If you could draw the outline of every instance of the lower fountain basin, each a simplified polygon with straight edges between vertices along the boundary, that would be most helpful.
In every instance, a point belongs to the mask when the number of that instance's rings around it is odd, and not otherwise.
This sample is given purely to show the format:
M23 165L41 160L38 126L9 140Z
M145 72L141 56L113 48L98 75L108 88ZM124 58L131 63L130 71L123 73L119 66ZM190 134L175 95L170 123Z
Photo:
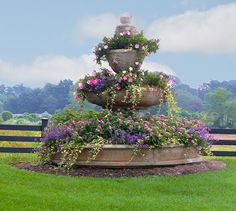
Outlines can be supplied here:
M140 152L136 155L134 155L134 147L129 145L104 145L102 149L98 154L95 160L88 161L89 155L90 147L86 147L79 156L77 160L76 165L81 166L95 166L117 168L122 167L157 166L175 165L192 163L201 162L202 160L201 156L197 152L196 148L192 147L187 147L183 145L172 145L164 146L160 148L156 149L142 148ZM57 153L53 159L53 163L57 164L61 162L60 161L61 154Z

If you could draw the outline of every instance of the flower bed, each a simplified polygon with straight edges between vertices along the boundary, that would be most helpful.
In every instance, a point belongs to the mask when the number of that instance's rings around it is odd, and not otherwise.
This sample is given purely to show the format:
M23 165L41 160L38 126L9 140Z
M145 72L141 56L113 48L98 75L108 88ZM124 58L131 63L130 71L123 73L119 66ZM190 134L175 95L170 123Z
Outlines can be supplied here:
M63 114L57 114L54 118L54 123L49 126L43 135L42 141L43 143L40 152L41 158L43 162L51 162L53 158L57 153L61 153L61 157L60 164L71 167L75 164L79 156L83 151L84 148L89 147L90 149L87 160L91 161L95 159L104 145L110 144L117 145L121 144L128 145L133 147L133 156L137 155L143 148L158 149L173 144L177 146L179 145L183 145L187 147L193 147L197 149L199 153L205 154L209 154L212 141L212 137L208 133L208 132L201 122L197 120L192 120L190 121L185 118L179 119L172 117L167 117L162 115L158 116L154 116L147 114L143 116L137 113L129 112L112 112L108 110L104 110L99 113L92 112L80 114L68 110Z

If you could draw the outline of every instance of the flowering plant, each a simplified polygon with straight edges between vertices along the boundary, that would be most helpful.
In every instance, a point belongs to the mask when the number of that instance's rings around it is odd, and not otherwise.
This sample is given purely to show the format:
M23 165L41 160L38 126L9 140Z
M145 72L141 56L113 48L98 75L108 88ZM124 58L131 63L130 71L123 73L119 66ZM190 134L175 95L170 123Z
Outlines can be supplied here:
M65 160L61 163L75 162L72 158L76 153L81 152L84 147L91 146L94 154L97 154L104 144L126 144L136 146L139 150L143 147L159 148L165 145L174 144L182 144L186 146L194 146L203 154L209 154L213 139L204 126L199 120L189 120L186 118L182 118L178 119L174 117L167 117L163 115L155 115L153 116L149 114L142 115L138 113L122 112L112 112L108 110L104 110L99 113L94 112L86 113L81 115L73 113L72 111L68 112L68 118L64 118L65 114L64 112L63 120L58 113L54 121L46 130L43 134L42 141L42 145L39 152L43 161L46 162L50 161L56 153L63 149L61 153L65 153Z
M138 86L153 86L158 87L163 90L169 90L172 80L169 76L161 72L151 73L147 71L138 71L132 72L132 70L124 71L120 73L116 73L111 70L103 68L100 72L93 71L92 75L88 75L78 81L76 88L76 92L74 94L75 99L85 99L87 93L94 93L98 94L103 92L110 93L127 90L131 85Z
M159 45L159 40L157 39L153 39L149 40L143 36L143 33L139 33L135 35L133 35L128 31L124 32L123 32L118 35L114 35L112 38L104 37L101 43L98 44L95 48L94 52L96 56L96 62L101 65L101 61L105 61L106 60L106 56L109 50L122 49L133 49L138 51L145 55L148 55L153 52L154 54L157 50Z

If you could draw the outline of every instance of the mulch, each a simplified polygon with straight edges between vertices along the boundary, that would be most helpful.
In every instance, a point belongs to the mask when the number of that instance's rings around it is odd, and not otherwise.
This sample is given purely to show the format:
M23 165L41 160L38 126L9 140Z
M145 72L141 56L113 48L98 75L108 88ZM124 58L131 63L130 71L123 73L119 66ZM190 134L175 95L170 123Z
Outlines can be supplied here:
M115 178L124 177L131 177L148 176L152 175L159 176L178 176L192 174L200 172L211 171L224 168L226 164L220 161L203 161L198 163L181 165L169 166L156 167L152 167L120 168L110 168L88 167L78 167L70 170L69 172L58 168L52 165L39 165L33 164L29 162L19 162L11 164L12 166L17 168L35 172L38 172L59 175L66 175L80 177L80 176L99 177Z

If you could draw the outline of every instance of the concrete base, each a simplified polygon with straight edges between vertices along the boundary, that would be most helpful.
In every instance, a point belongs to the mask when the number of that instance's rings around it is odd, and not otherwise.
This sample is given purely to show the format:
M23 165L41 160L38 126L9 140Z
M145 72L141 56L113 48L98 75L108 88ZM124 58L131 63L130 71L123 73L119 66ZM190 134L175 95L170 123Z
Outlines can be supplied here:
M201 162L202 158L194 147L186 147L182 145L173 145L165 146L159 149L155 149L143 148L139 154L133 157L133 152L134 148L129 145L104 145L102 149L97 156L95 160L88 161L90 147L85 148L80 155L76 163L79 166L87 166L114 167L118 168L121 167L127 167L150 166L157 166L174 165ZM60 153L55 155L53 162L55 163L60 163Z

